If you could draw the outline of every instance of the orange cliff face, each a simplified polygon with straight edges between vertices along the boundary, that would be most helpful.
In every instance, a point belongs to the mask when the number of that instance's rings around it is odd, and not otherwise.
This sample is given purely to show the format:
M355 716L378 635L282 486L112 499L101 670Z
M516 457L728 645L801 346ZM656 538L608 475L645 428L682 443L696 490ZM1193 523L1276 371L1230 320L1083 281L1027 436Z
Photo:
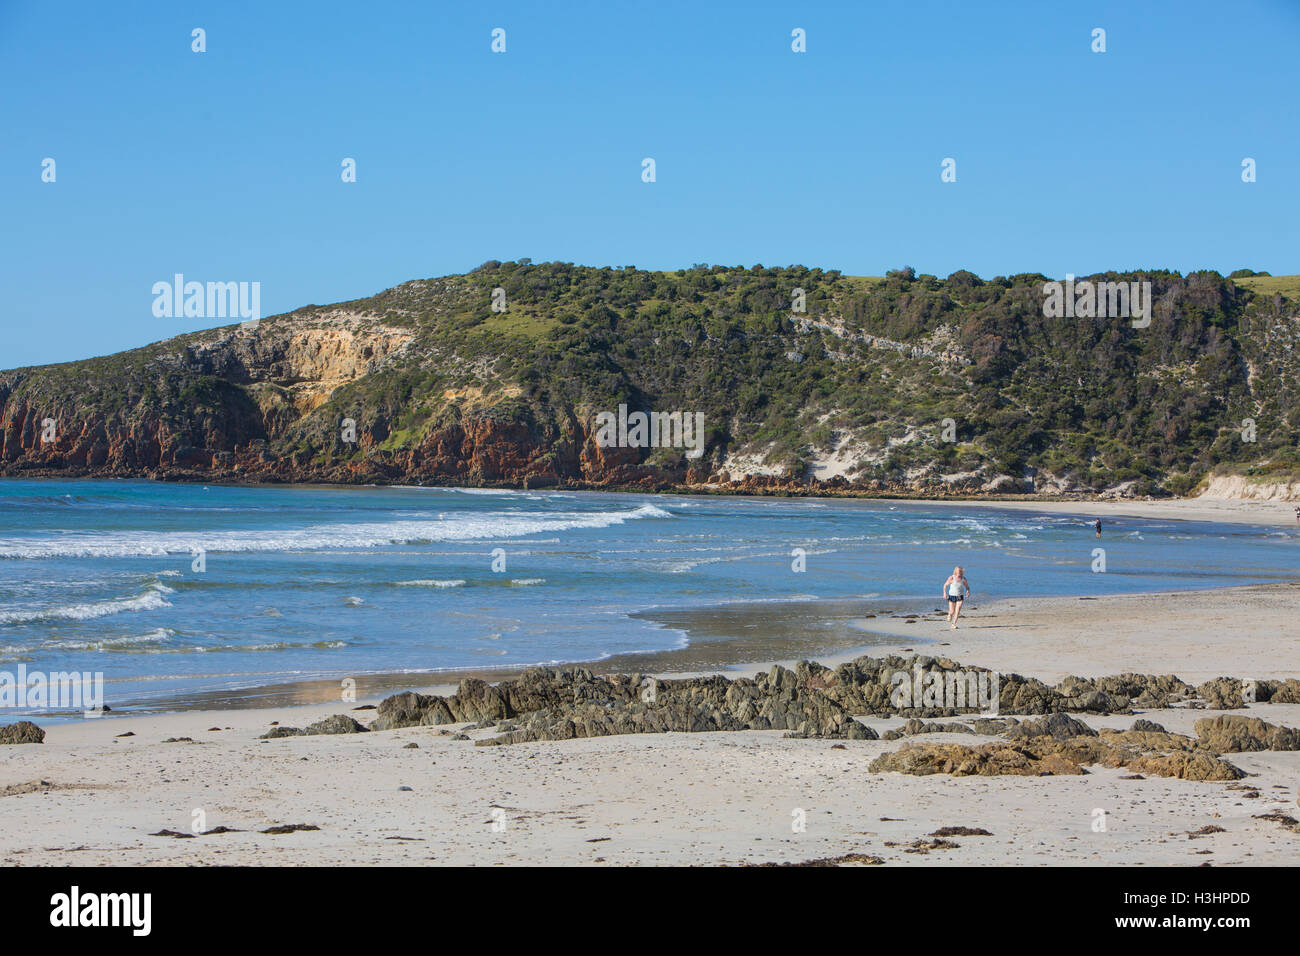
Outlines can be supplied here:
M182 430L169 425L152 412L133 418L121 413L106 421L33 408L24 399L10 400L0 388L0 476L122 478L216 482L483 485L504 487L724 491L741 494L876 494L918 496L980 493L978 488L931 487L899 481L793 478L788 476L732 474L718 470L707 460L682 457L667 465L646 461L648 449L600 446L594 428L571 416L563 425L537 425L484 413L431 429L416 445L385 449L390 434L386 424L357 425L355 444L291 446L274 408L263 418L252 405L237 406L225 414L196 415Z
M207 418L180 434L152 416L106 422L38 410L21 400L0 405L0 475L40 477L126 477L182 480L300 482L429 482L541 487L568 485L666 487L686 482L688 471L641 464L639 448L599 448L592 435L578 425L569 438L547 434L524 423L487 416L472 417L430 431L416 446L396 449L381 448L386 435L358 427L356 445L308 452L279 451L260 422ZM695 478L706 477L698 470L690 472Z
M213 482L426 484L541 488L718 491L740 494L902 495L912 497L982 494L981 488L874 479L850 480L838 475L825 480L775 475L728 473L706 459L679 457L668 465L647 461L650 449L600 446L594 426L571 415L562 424L536 424L492 414L490 408L429 430L415 445L384 447L391 435L387 423L357 424L354 442L293 440L279 406L269 405L263 411L249 401L193 416L181 427L165 422L152 410L134 417L120 412L103 421L80 413L46 412L21 399L11 400L0 386L0 476L122 478Z

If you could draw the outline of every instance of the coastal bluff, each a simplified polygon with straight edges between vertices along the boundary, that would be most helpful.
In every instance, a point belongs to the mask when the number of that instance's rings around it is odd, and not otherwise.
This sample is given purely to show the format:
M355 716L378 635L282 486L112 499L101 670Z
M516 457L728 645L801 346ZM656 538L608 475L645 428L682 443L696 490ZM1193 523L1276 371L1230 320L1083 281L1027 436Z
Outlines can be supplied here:
M1213 272L1142 274L1154 289L1150 325L1044 314L1045 275L985 278L963 270L941 278L903 269L870 278L805 267L695 267L663 272L522 261L485 263L470 273L410 281L372 296L175 336L140 348L82 361L0 371L0 476L130 478L206 482L430 484L523 488L693 490L762 494L1184 496L1202 487L1233 496L1293 496L1300 471L1300 309L1292 299ZM600 441L597 419L623 409L701 423L691 448L653 440ZM1138 274L1107 273L1096 280L1135 281Z

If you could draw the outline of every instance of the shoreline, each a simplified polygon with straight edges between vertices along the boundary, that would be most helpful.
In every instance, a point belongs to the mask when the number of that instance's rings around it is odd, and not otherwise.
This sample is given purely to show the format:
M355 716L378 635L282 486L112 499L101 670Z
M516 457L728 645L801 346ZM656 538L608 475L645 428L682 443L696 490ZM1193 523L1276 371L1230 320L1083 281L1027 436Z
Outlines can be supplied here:
M13 825L0 834L0 861L12 866L67 863L69 852L83 865L579 864L611 865L796 863L865 853L889 865L1238 865L1293 865L1300 837L1268 816L1295 815L1300 751L1230 753L1250 784L1184 780L1092 765L1083 776L924 776L868 770L870 762L910 741L791 739L778 729L604 736L480 747L472 742L496 731L458 724L263 740L272 724L300 726L340 713L368 722L375 702L361 700L269 708L142 715L50 725L44 743L0 747L0 799ZM946 632L936 620L889 624L898 648L914 646L927 628L941 638L942 654L968 667L990 667L1048 679L1063 671L1173 673L1195 684L1201 676L1297 676L1300 637L1287 636L1300 583L1197 590L1171 612L1152 595L1115 595L1082 600L1010 599L973 606L968 627ZM1127 729L1139 715L1187 736L1198 719L1233 713L1300 728L1300 703L1251 703L1237 710L1136 709L1132 715L1075 714L1093 729ZM961 836L931 853L907 848L943 827L984 828L989 836ZM948 732L925 736L926 743L976 745L982 738ZM904 724L895 716L857 718L880 735ZM294 823L313 828L279 836L264 830ZM803 811L807 830L791 832L791 814ZM1093 829L1098 807L1108 815L1105 832ZM209 831L184 839L200 817ZM868 653L884 657L892 648L882 644Z
M1150 673L1173 673L1195 684L1227 674L1177 640L1209 610L1218 616L1208 620L1229 622L1224 607L1246 610L1251 598L1268 602L1270 612L1289 614L1289 601L1300 599L1300 580L1179 590L1172 618L1159 609L1171 596L1162 592L1011 597L966 604L958 630L945 629L931 601L870 599L892 607L841 621L863 624L860 634L826 639L819 650L804 645L794 654L795 638L763 645L770 653L737 657L755 644L752 638L707 638L680 648L612 655L599 660L424 672L382 672L269 683L231 690L199 691L140 704L129 701L97 719L62 713L43 716L49 726L197 714L316 712L310 708L325 706L343 710L380 703L385 697L404 692L450 696L464 678L493 683L515 679L531 668L586 669L598 675L640 673L667 679L718 676L734 678L780 666L792 669L799 660L813 660L832 668L861 656L880 656L915 651L1054 682L1069 676L1096 677L1141 670L1126 663L1103 666L1082 638L1087 624L1078 602L1102 602L1109 610L1127 613L1156 609L1164 624L1154 623L1143 613L1131 619L1142 626L1121 631L1129 642L1144 640L1166 663ZM769 617L768 628L775 632L789 627L791 614L822 621L828 609L863 608L862 604L834 598L781 602L750 602L636 613L647 619L710 617L717 612ZM1235 656L1233 667L1247 666L1253 679L1300 678L1300 638L1278 634L1276 662ZM1064 636L1051 643L1033 643L1031 632L1054 626L1064 629ZM340 686L345 677L355 681L356 700L341 701ZM1011 631L990 647L979 642L990 629ZM42 715L14 715L13 720L42 721ZM1021 655L1038 658L1034 664L1015 664Z
M0 481L114 481L255 488L351 488L436 489L540 493L595 493L654 496L768 498L795 498L835 500L885 501L907 504L1037 511L1046 514L1076 513L1081 515L1144 518L1287 526L1300 528L1296 515L1300 499L1217 498L1213 497L1126 498L1098 495L1054 494L1015 494L941 495L800 485L763 487L727 486L701 484L647 487L576 482L531 487L523 484L412 483L408 480L343 482L331 481L248 480L233 476L214 477L195 473L159 477L148 475L71 475L54 471L47 473L0 474Z
M118 706L123 713L167 713L185 710L218 710L282 706L294 701L308 703L334 698L342 678L355 679L359 693L374 697L409 689L439 692L468 676L494 682L515 677L532 666L585 667L602 674L628 670L691 674L726 672L775 661L791 661L799 658L767 646L758 655L738 656L746 639L734 633L722 638L692 636L686 646L615 654L605 658L545 663L406 672L380 671L286 680L267 679L230 689L183 691L147 698L128 698ZM827 495L807 494L799 497L896 502L899 507L930 507L1014 511L1051 515L1076 514L1080 516L1118 519L1202 521L1300 530L1291 502L1247 499L1209 499L1189 498L1165 500L1036 498L1028 496L997 498L929 498L868 493ZM763 609L794 606L825 607L846 602L843 598L808 601L736 602L732 605L704 605L688 609L673 608L628 612L667 628L667 619L709 616L727 607ZM840 638L820 637L803 656L842 660L889 643L890 629L875 626L861 630L864 639L856 643ZM576 489L595 492L708 497L733 494L727 490L700 490ZM303 485L297 487L347 488L386 487L420 489L469 487L456 485ZM919 609L930 603L926 598L872 599ZM291 483L236 482L237 487L295 487ZM46 719L64 721L78 719L72 714L51 714ZM742 497L781 497L780 493L738 494ZM790 646L808 635L785 636L784 643ZM519 489L502 487L499 491L557 491L561 489ZM1069 600L1073 595L1055 595L1056 600ZM65 480L101 481L90 477ZM132 481L153 479L122 478L113 480Z
M785 650L803 644L807 655L827 659L870 652L880 645L895 643L889 634L873 630L817 636L808 646L810 625L826 623L827 616L846 623L863 619L864 602L833 598L780 601L745 601L688 608L665 608L631 612L630 616L654 623L669 631L688 631L720 617L765 618L765 633L758 636L703 634L688 638L686 646L619 653L597 659L423 671L348 673L290 681L272 681L239 688L192 691L141 700L129 698L116 705L110 699L108 719L193 712L215 712L269 709L338 701L342 679L354 679L359 702L377 702L387 695L408 691L426 694L452 693L461 679L472 678L494 683L515 678L533 667L584 668L598 674L641 672L665 676L688 676L717 673L731 674L786 659ZM900 620L911 611L912 600L871 598L873 603L892 606L867 613L866 620L886 620L882 615L897 610ZM59 713L45 716L65 723L91 718ZM20 715L17 719L39 719L39 715ZM796 635L787 632L793 627L803 627Z

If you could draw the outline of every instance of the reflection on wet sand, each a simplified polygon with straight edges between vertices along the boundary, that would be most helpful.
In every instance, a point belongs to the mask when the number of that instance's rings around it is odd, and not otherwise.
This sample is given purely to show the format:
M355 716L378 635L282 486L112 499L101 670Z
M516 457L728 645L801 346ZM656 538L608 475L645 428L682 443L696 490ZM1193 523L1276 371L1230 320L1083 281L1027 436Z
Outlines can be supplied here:
M685 610L669 609L640 612L634 616L682 633L688 645L674 650L614 655L596 662L576 662L598 673L630 672L677 673L738 669L749 663L837 654L871 646L897 643L899 639L872 631L872 618L917 615L918 621L930 616L930 608L898 601L846 600L811 600L792 602L737 603ZM525 667L357 675L179 694L150 700L110 702L114 710L135 713L275 707L341 701L349 704L404 691L453 688L462 679L472 677L494 682L518 676ZM343 701L343 680L355 680L355 701ZM923 644L929 640L918 632L914 643Z

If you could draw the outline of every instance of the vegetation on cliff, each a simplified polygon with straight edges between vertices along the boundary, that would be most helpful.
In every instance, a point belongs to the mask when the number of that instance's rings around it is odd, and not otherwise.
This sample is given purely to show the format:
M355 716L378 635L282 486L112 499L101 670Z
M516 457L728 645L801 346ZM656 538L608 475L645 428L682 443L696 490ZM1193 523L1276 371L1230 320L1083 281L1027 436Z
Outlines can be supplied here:
M1043 275L982 278L963 271L942 279L902 269L874 279L818 269L704 266L665 272L523 262L487 262L469 274L409 282L372 297L183 336L109 357L0 373L0 473L122 474L292 480L401 480L668 485L762 475L776 485L836 475L835 484L878 490L1031 491L1051 486L1093 491L1126 483L1137 493L1185 493L1216 467L1267 473L1300 471L1299 311L1289 277L1155 271L1088 278L1152 282L1154 310L1145 329L1121 318L1050 318L1043 315ZM593 441L592 415L621 405L640 410L703 412L707 434L706 454L694 462L676 448L599 449ZM56 440L42 441L42 422L56 422ZM493 310L493 289L504 289L506 311Z

